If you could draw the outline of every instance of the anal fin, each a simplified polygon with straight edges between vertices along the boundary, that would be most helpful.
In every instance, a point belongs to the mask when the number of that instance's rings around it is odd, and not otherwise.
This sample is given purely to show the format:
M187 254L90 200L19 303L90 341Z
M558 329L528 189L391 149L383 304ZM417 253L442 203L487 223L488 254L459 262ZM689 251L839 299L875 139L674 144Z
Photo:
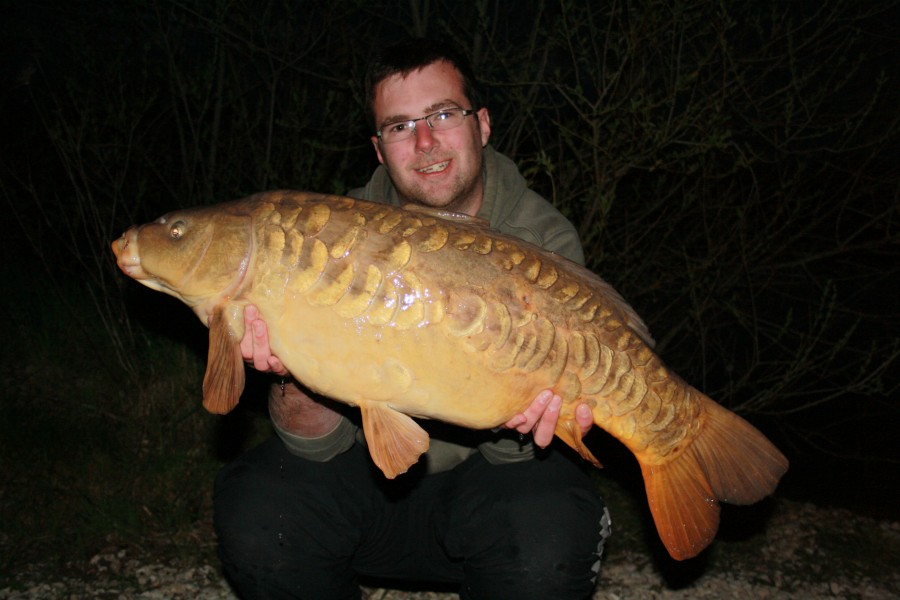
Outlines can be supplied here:
M373 460L387 478L392 479L408 470L429 447L429 435L412 418L391 408L383 403L369 402L361 402L359 405L361 410L365 437Z
M601 463L587 447L582 438L582 435L579 427L573 418L567 418L560 417L555 428L554 434L572 448L584 459L597 468L604 468Z

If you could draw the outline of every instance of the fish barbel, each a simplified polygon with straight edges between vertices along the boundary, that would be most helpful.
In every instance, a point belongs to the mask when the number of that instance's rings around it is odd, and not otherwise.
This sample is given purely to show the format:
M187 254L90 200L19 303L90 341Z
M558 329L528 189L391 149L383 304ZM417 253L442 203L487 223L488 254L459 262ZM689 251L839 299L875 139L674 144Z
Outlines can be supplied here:
M149 287L181 299L211 329L208 365L203 384L203 405L213 413L226 413L236 405L244 386L244 366L240 351L244 307L254 303L268 326L271 349L296 379L314 391L360 408L364 432L372 459L390 479L406 471L428 447L428 435L411 417L436 419L475 429L494 428L523 411L541 390L551 388L564 399L555 434L587 460L601 466L583 442L573 413L581 401L591 406L594 422L633 451L641 467L650 506L658 531L670 554L678 560L695 556L712 541L719 523L719 501L748 505L772 493L788 466L786 458L754 427L683 381L652 351L653 341L643 321L611 286L585 268L535 246L493 231L479 219L418 206L398 207L306 192L274 191L223 204L172 212L147 225L131 228L111 245L122 271Z

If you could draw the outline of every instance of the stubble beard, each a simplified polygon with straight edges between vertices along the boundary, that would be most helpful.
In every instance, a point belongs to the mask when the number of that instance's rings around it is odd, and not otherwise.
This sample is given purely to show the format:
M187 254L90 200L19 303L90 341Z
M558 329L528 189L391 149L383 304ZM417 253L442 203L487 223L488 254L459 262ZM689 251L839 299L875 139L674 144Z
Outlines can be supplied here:
M483 147L476 147L471 150L480 159L474 161L473 170L466 172L457 172L450 185L442 189L439 196L429 191L428 186L419 184L414 177L405 182L393 176L390 162L386 160L382 163L393 183L402 204L413 203L425 206L474 216L482 206L483 200L483 157L481 153ZM446 160L458 161L461 157L456 153L451 153L446 156ZM437 155L431 160L437 160Z
M398 194L404 203L412 203L454 212L469 214L472 207L481 205L478 201L483 192L480 188L481 184L481 177L475 177L467 182L456 178L444 198L438 198L428 192L420 186L413 186L405 192L398 190Z

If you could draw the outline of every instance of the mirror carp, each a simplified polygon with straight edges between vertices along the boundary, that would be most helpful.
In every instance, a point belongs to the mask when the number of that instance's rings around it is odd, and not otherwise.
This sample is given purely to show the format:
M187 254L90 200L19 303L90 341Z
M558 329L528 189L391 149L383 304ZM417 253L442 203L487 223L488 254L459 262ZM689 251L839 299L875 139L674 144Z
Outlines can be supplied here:
M564 399L555 434L593 465L601 465L583 442L573 414L578 402L591 406L594 423L622 442L638 458L657 531L674 559L692 558L712 542L719 524L719 502L750 505L773 493L789 462L761 432L681 379L653 352L653 340L640 317L607 282L581 266L526 242L493 231L480 219L419 206L396 207L335 196L293 191L273 191L218 205L176 211L126 232L111 245L123 272L147 286L183 300L210 329L208 365L203 384L203 405L213 413L227 413L237 404L244 385L244 365L240 351L244 306L254 303L267 324L272 351L298 381L318 393L359 407L370 456L389 479L406 471L428 449L428 435L411 417L436 419L475 429L495 428L524 410L541 390L551 388Z

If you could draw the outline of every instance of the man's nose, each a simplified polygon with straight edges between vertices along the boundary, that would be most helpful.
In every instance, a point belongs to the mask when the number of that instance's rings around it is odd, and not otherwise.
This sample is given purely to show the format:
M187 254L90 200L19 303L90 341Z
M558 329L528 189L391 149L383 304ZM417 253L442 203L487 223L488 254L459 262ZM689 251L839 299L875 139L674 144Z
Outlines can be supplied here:
M428 151L437 144L437 142L433 135L433 131L426 121L421 121L416 124L415 134L416 142L416 150L426 152Z

